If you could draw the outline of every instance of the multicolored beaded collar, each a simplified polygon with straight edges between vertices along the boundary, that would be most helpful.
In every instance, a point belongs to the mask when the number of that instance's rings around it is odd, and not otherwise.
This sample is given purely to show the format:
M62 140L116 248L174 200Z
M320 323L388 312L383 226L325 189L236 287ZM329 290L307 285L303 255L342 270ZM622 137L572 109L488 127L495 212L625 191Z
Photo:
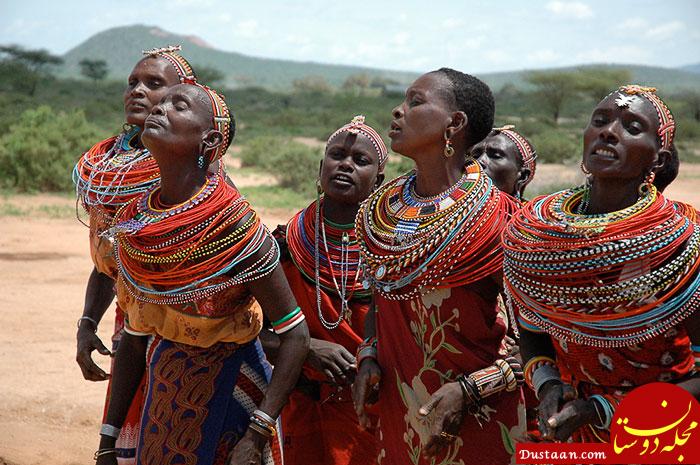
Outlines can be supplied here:
M584 215L575 213L586 191L584 186L537 198L527 204L509 224L503 236L505 252L504 269L505 289L509 307L519 313L526 326L542 329L557 338L597 347L622 347L638 343L662 333L684 319L700 305L700 229L688 218L678 213L674 204L658 194L653 186L633 205L623 210L606 214Z
M502 264L502 252L500 244L500 234L509 216L516 207L515 203L495 188L488 176L484 176L477 162L472 161L465 168L465 173L457 183L445 192L431 198L417 198L412 188L415 177L414 172L402 176L381 187L361 207L356 218L356 228L362 259L365 264L363 285L368 288L372 286L385 297L391 299L409 299L421 292L428 292L436 288L470 284L499 270Z

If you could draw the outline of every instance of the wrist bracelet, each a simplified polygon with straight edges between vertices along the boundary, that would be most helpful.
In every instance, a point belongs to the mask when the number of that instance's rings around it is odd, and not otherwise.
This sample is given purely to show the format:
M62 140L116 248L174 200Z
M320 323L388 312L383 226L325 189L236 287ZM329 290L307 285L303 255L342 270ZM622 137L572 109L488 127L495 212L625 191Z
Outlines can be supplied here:
M525 382L533 391L537 392L533 384L533 376L535 371L539 368L545 365L556 367L556 361L550 357L546 356L537 356L529 359L525 365L523 371Z
M112 454L116 454L117 452L117 448L107 448L105 449L99 449L94 453L93 458L95 461L100 457L106 455Z
M277 427L277 422L268 414L258 409L253 412L250 417L250 428L262 435L271 438L277 434L276 425Z
M368 358L377 359L377 348L378 340L376 336L372 336L367 338L360 344L358 346L356 354L356 363L358 369L363 359Z
M596 413L597 413L600 420L600 425L593 425L599 429L605 430L609 429L614 413L614 408L612 403L605 397L601 395L596 395L589 396L589 398L594 404L594 408L596 408ZM604 414L604 418L602 418L597 409L595 404L599 404L602 409Z
M88 321L92 323L94 328L92 332L97 333L98 323L93 318L86 316L81 316L77 321L77 328L80 329L80 325L83 320L84 320Z
M111 437L115 439L117 439L119 436L121 429L116 427L109 424L102 424L100 430L100 435Z

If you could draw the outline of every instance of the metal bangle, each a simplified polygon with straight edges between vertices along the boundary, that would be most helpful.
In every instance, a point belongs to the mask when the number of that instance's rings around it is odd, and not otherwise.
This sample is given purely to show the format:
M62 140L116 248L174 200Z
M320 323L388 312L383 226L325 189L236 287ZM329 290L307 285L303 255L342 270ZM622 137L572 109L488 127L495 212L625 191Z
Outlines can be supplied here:
M541 388L546 382L554 380L561 381L561 376L558 368L552 366L547 364L539 367L533 372L532 377L532 382L535 393L537 398L539 399L539 392Z
M119 436L121 429L116 427L109 424L102 424L100 430L100 435L102 435L110 437L117 439Z
M99 449L94 453L93 458L95 461L100 457L106 455L112 454L116 454L117 452L117 448L107 448L105 449Z
M90 317L86 316L81 316L77 321L77 328L80 329L80 327L81 321L85 320L90 322L93 324L94 330L93 328L94 333L97 333L98 324L97 321Z

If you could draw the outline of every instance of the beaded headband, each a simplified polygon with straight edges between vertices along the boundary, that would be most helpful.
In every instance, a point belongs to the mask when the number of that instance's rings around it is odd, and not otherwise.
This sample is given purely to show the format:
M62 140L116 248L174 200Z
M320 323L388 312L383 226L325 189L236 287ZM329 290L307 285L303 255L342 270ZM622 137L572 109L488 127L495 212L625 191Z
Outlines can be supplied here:
M353 118L350 123L343 126L334 132L328 139L326 146L326 149L333 139L341 133L346 132L353 134L361 134L369 138L378 155L379 167L381 171L384 167L388 158L388 151L380 135L371 127L365 123L365 117L362 115L358 115Z
M193 69L187 60L176 52L180 51L183 48L179 45L173 45L165 47L157 48L142 51L142 54L151 57L161 57L165 59L175 68L181 83L191 83L196 82L196 78Z
M633 101L631 96L640 95L648 100L654 107L657 113L659 124L659 128L657 132L663 149L670 150L673 143L675 132L675 120L671 112L666 105L656 93L656 88L652 87L645 87L637 85L624 85L617 90L619 96L614 102L620 107L627 107Z
M214 128L222 133L224 137L224 141L216 150L213 157L208 161L211 163L221 158L227 150L230 140L231 134L230 129L232 118L230 111L222 95L205 85L197 83L190 83L202 89L203 89L211 101L213 117L213 124Z
M525 181L525 186L533 179L535 174L537 153L527 139L525 139L522 135L515 131L515 125L506 125L499 128L493 128L493 131L498 134L502 134L508 137L516 146L521 156L522 162L525 167L529 169L530 173L528 177Z

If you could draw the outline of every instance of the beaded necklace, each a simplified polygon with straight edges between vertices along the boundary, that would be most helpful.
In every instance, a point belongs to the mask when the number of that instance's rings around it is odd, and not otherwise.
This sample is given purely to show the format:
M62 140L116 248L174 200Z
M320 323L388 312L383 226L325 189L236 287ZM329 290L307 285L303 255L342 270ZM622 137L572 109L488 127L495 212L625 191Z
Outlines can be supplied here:
M258 279L272 272L279 260L279 250L271 236L249 204L235 188L225 183L219 174L209 174L203 187L190 199L178 205L167 207L160 202L160 184L156 185L136 200L122 207L115 217L114 225L106 234L116 236L115 255L120 275L130 293L140 301L159 304L180 304L199 301L230 287ZM272 244L268 251L254 262L241 269L238 268L266 245Z
M488 176L484 176L477 162L473 161L466 165L464 174L459 181L445 192L430 198L416 198L413 188L415 173L411 172L388 183L375 192L360 208L356 222L357 234L365 269L363 285L367 288L374 286L385 298L400 300L409 299L421 292L426 292L439 287L451 287L469 284L498 271L502 264L502 252L500 244L500 234L509 216L516 207L515 203L495 188Z
M156 162L145 148L133 147L140 130L138 127L133 127L118 136L107 139L95 145L80 158L73 171L73 181L76 187L76 193L87 212L92 207L97 206L109 216L113 215L116 210L153 186L159 179L159 170Z
M672 202L668 201L652 187L642 195L636 203L622 210L604 214L584 215L575 213L586 192L584 186L533 199L510 223L504 234L505 259L504 264L505 289L509 306L529 322L558 338L596 347L620 347L638 343L662 333L688 316L700 303L700 261L700 229L687 217L678 213Z
M359 280L361 266L359 247L356 238L354 224L336 224L325 218L323 214L322 200L315 202L295 215L287 225L287 242L292 260L303 275L310 281L315 283L316 291L317 311L321 325L330 330L337 328L343 320L350 322L352 312L349 303L352 298L365 298L370 296L370 291L363 288ZM328 321L323 314L321 306L321 288L338 296L341 302L339 317L336 321ZM317 214L319 203L321 213Z

